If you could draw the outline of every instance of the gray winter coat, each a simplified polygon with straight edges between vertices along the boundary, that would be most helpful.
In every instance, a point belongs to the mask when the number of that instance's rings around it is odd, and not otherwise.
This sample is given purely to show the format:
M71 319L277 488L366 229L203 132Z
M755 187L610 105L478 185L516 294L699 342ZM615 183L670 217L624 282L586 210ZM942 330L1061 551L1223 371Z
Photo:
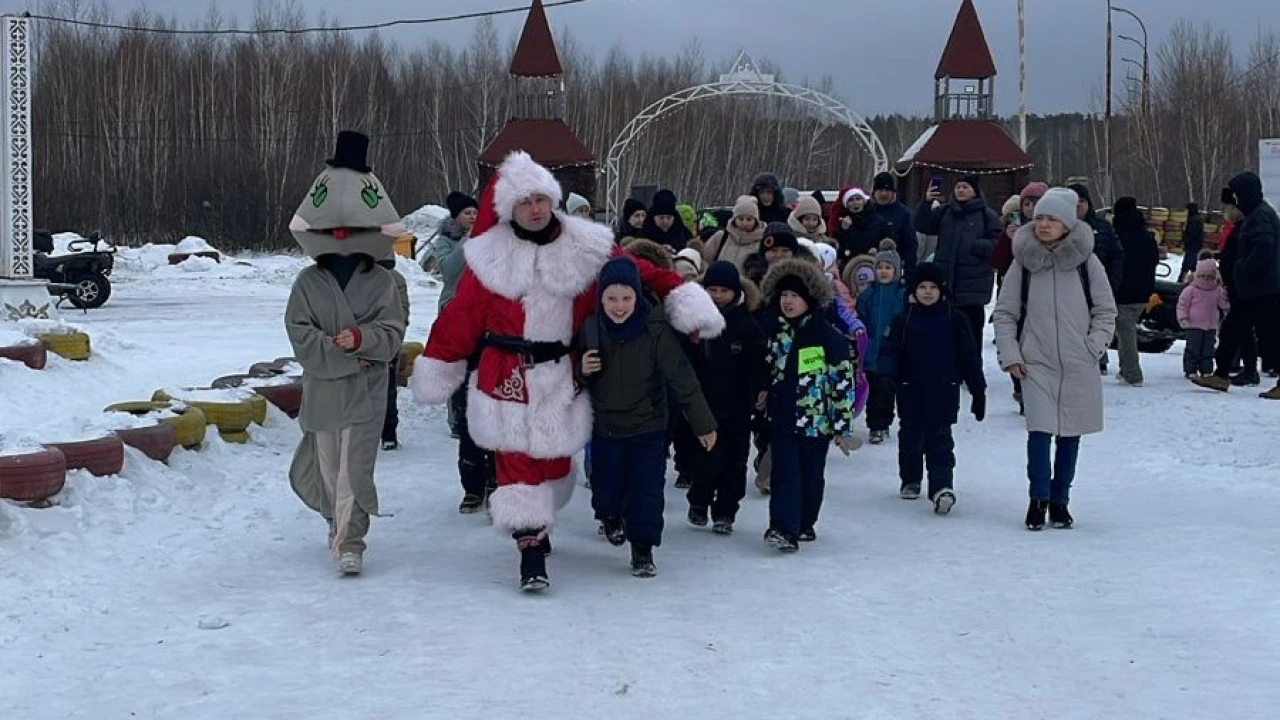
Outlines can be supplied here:
M1079 222L1065 240L1051 245L1037 241L1031 223L1020 228L1013 239L1014 263L1005 278L995 310L994 320L999 367L1006 369L1019 362L1026 368L1027 376L1022 382L1027 429L1071 438L1103 430L1103 393L1098 361L1112 340L1117 312L1111 286L1102 263L1093 253L1094 229L1086 222ZM1017 329L1021 314L1023 268L1028 269L1030 285L1021 341ZM1079 268L1086 261L1092 309L1088 305Z
M999 218L979 196L962 203L953 198L935 209L928 201L921 202L913 221L915 232L939 236L933 261L944 268L953 301L958 306L985 306L990 299L994 288L995 274L990 258L1003 227Z

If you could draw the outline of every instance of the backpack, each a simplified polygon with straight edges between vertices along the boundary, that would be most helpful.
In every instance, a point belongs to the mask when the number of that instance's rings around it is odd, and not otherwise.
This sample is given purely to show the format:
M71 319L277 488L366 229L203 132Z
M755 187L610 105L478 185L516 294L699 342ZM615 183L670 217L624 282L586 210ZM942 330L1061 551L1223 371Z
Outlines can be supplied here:
M1031 274L1029 270L1022 267L1020 302L1020 312L1016 328L1016 340L1021 343L1025 321L1029 296L1029 289ZM1088 268L1088 259L1077 268L1088 309L1092 311L1094 304L1091 292Z

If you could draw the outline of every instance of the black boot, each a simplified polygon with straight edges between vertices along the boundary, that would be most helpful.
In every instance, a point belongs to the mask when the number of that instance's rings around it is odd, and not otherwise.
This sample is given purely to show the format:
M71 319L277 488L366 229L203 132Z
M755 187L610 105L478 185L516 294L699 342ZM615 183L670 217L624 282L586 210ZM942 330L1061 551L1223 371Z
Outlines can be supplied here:
M1255 369L1247 369L1242 372L1230 378L1230 385L1237 387L1251 387L1261 385L1261 379L1258 373Z
M687 519L690 524L699 527L705 527L709 521L709 508L705 506L697 506L691 505L688 511Z
M625 525L622 518L612 517L602 519L601 524L602 534L611 545L616 546L620 546L626 543Z
M1028 530L1039 531L1045 527L1046 521L1046 515L1049 505L1048 501L1042 500L1031 500L1030 502L1025 521L1026 526Z
M656 576L656 567L653 560L652 549L650 545L642 543L632 543L631 550L631 571L633 576L645 578Z
M1050 503L1049 508L1049 519L1053 527L1061 529L1069 529L1073 526L1074 520L1068 510L1068 505L1065 503Z
M546 553L544 548L545 532L538 530L526 530L513 533L513 537L521 554L521 590L530 593L541 592L550 586L546 567Z

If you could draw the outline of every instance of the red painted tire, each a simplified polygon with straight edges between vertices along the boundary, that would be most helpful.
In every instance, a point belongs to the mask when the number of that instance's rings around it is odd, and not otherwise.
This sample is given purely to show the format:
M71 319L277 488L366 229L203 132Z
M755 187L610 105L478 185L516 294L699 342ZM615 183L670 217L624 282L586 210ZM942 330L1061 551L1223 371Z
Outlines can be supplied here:
M23 454L7 455L0 455L0 497L25 502L38 502L47 500L61 491L65 483L67 469L65 457L61 451L55 448L44 448Z
M300 411L302 399L302 385L301 381L284 384L268 385L253 387L254 391L289 416L296 419Z
M58 448L65 457L67 470L85 469L92 475L100 477L110 475L119 474L123 468L124 458L124 444L119 436L113 434L90 440L64 443L48 443L46 447Z
M211 387L217 389L223 389L241 387L246 379L250 375L238 374L220 377L216 379L211 383Z
M10 359L24 363L29 369L40 370L47 365L47 351L43 344L37 342L32 344L0 347L0 358Z
M139 450L153 460L166 463L176 445L176 431L171 423L160 422L154 425L137 428L121 429L114 432L125 445Z

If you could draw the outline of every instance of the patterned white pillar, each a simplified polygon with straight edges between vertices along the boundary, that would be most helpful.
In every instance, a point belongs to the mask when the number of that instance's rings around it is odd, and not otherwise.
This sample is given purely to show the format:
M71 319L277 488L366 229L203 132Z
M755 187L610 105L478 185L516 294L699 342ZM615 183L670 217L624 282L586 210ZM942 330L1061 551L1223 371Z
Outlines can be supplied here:
M32 277L32 216L31 67L29 21L26 17L4 16L2 20L3 46L0 50L0 76L3 80L0 91L0 278L24 280Z

